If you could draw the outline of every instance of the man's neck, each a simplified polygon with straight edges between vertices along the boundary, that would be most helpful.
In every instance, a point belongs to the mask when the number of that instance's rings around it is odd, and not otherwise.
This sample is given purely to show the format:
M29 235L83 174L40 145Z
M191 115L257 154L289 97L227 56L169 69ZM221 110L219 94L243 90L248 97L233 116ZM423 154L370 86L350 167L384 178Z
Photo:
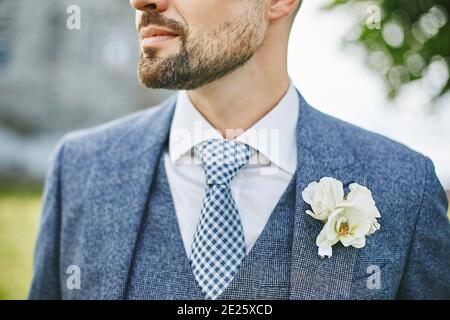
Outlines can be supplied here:
M243 66L222 78L199 89L188 91L189 98L197 109L213 127L217 129L227 139L235 138L228 135L230 131L241 132L250 128L274 108L286 93L290 85L290 80L287 71L286 58L281 52L277 58L277 53L271 52L264 53L260 50Z

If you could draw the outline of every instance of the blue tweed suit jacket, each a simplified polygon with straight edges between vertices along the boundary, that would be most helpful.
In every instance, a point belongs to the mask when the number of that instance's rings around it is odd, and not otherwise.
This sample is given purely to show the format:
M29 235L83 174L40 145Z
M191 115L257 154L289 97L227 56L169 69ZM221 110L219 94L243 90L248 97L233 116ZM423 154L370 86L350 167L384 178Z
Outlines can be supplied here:
M291 254L289 297L293 299L450 299L450 228L447 212L448 203L445 193L436 176L432 162L426 157L384 137L364 130L324 114L313 108L300 96L300 111L297 130L298 165L295 184L295 207ZM35 271L29 297L33 299L123 299L142 215L147 201L147 193L162 151L166 144L176 100L174 96L160 105L99 127L70 134L64 138L56 149L46 183L42 221L35 254ZM304 213L309 207L301 198L301 192L309 183L325 176L336 177L346 186L355 181L370 188L382 216L380 230L368 238L366 246L360 249L335 245L332 258L319 260L315 240L323 224ZM67 269L71 265L81 265L81 290L68 290L66 285ZM368 289L368 284L375 276L380 280L381 286Z

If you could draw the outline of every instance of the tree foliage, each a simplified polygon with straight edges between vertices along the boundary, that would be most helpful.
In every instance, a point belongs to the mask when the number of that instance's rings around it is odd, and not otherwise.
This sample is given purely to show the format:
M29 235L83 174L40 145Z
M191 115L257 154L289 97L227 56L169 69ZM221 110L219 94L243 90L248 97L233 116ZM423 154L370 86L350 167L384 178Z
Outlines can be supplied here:
M388 95L392 98L396 97L403 86L415 80L424 79L434 71L431 81L432 85L431 97L436 98L450 91L449 71L450 67L450 24L447 17L450 12L450 0L375 0L371 1L357 0L330 0L327 9L333 9L337 7L348 7L358 13L359 19L354 31L355 36L348 41L364 45L367 53L367 63L383 77L388 89Z

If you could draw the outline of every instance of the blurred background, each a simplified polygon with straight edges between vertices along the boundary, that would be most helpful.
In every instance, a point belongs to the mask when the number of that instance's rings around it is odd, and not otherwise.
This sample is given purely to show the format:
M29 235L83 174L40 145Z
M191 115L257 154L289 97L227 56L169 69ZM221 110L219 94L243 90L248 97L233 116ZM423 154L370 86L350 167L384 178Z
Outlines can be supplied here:
M172 92L144 89L137 80L138 43L134 25L134 13L126 0L20 0L0 0L0 299L26 299L32 275L32 256L40 218L42 185L52 148L65 133L81 128L89 127L156 104L169 96ZM449 21L450 5L449 0L389 0L367 1L345 0L305 0L292 30L289 55L289 72L295 84L310 103L322 111L399 141L428 156L434 161L439 178L446 189L450 191L450 25Z

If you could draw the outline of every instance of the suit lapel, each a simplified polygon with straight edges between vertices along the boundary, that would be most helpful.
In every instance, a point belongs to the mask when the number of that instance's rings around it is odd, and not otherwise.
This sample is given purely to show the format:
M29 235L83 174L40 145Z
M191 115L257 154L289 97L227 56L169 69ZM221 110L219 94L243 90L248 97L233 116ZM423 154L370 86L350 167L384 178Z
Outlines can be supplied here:
M89 290L89 296L95 299L124 299L126 294L127 279L131 265L135 244L140 230L141 219L145 210L149 190L157 164L166 142L175 105L175 99L171 98L155 110L150 110L121 136L105 154L106 156L96 163L93 168L88 185L89 190L85 208L88 218L84 231L84 237L85 241L83 255L84 266L82 267L84 290Z
M321 259L318 255L315 241L324 223L308 216L305 212L309 207L302 199L301 193L311 181L316 181L325 176L333 177L343 182L345 188L353 181L364 185L366 180L363 165L357 162L353 152L341 138L340 134L345 128L341 127L339 122L310 107L300 95L300 111L297 132L298 156L293 243L292 248L291 275L291 299L345 299L349 297L352 280L353 270L357 256L357 250L352 247L345 248L340 244L333 246L333 254L331 258Z
M83 232L84 246L81 269L83 289L91 299L124 299L126 295L126 287L134 250L154 173L167 139L175 105L175 98L171 98L154 111L150 111L131 128L119 138L102 159L94 165L88 184L88 198L85 205L87 219ZM352 151L340 137L340 130L339 123L309 106L300 95L300 110L297 130L298 152L298 162L295 186L296 190L294 225L290 279L290 299L344 299L349 297L354 266L357 258L357 250L339 245L333 246L333 257L321 260L318 255L315 240L322 227L322 222L310 218L305 212L308 206L301 198L301 193L308 184L325 176L335 177L347 185L352 182L365 183L366 178L363 164L357 162Z

